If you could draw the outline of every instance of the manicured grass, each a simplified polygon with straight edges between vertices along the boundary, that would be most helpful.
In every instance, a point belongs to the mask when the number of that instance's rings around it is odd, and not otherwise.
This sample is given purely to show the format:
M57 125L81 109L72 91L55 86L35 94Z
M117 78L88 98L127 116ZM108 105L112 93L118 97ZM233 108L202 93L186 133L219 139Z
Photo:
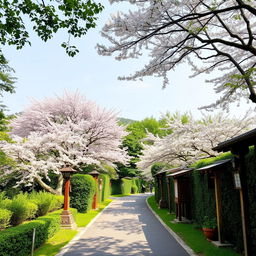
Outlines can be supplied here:
M124 194L126 195L122 194L117 194L115 195L111 195L111 197L121 197L130 196L132 194Z
M98 210L92 210L86 213L77 213L76 218L76 222L78 227L84 227L100 212L110 203L113 201L111 199L107 199L107 200L100 204Z
M37 249L34 253L34 256L53 256L57 254L60 250L63 247L79 232L76 230L66 230L62 229L59 231L42 246Z
M217 248L206 239L201 230L193 224L170 223L175 218L175 214L169 214L167 209L158 209L154 196L152 196L147 199L149 204L154 211L164 222L166 224L176 233L180 236L189 247L196 253L203 256L238 256L240 255L230 248Z
M34 253L34 256L53 256L57 254L60 250L63 247L79 232L76 230L68 230L62 229L58 232L43 245L37 249ZM108 204L113 201L111 199L107 199L107 200L99 205L99 209L97 210L92 210L87 213L77 213L76 216L76 222L78 227L84 227L88 225L92 219L108 205ZM63 210L59 210L52 213L55 214L59 214Z

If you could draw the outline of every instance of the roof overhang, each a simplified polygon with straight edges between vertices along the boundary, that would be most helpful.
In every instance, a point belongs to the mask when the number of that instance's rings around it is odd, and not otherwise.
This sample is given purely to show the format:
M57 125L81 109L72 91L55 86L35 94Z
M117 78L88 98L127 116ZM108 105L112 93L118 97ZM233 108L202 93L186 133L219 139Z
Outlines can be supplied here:
M246 148L252 145L256 145L256 129L254 129L252 130L240 135L226 141L220 143L215 147L212 149L219 152L225 152L233 150L233 149Z
M166 173L172 173L178 171L182 169L183 168L179 167L177 168L167 169L159 171L159 172L152 176L155 176Z
M167 175L167 177L171 177L175 178L179 177L184 176L189 173L193 171L195 169L191 168L184 168L186 169L182 169L178 171L171 174Z
M223 170L223 167L232 161L230 160L232 159L224 159L226 160L221 160L214 163L198 169L196 170L205 171L218 171Z

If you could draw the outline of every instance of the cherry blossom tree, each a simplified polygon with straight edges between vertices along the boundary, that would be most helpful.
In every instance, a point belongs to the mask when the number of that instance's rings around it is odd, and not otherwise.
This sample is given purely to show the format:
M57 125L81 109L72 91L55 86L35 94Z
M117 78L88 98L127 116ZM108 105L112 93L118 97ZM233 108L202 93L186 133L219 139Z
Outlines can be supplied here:
M94 164L100 166L104 164L113 165L114 162L120 162L125 164L129 159L125 150L121 148L122 138L127 135L123 127L118 125L116 115L113 111L109 111L100 108L94 103L87 100L79 93L71 94L67 93L62 97L52 98L34 102L19 116L11 122L12 130L12 136L15 143L11 143L3 142L1 146L3 151L9 156L17 162L14 168L7 168L3 175L13 173L17 173L19 177L18 185L22 183L30 185L36 182L45 189L53 193L61 193L62 177L58 169L66 166L70 166L78 170L83 164ZM59 181L56 190L50 187L42 180L49 179L49 171L53 172L58 175Z
M148 138L152 141L153 145L144 145L143 155L139 164L141 168L146 169L154 163L157 162L165 162L170 164L173 166L188 165L200 159L204 158L217 156L218 153L212 150L212 148L221 142L243 133L252 128L256 121L252 116L250 112L247 112L243 118L230 118L221 113L214 116L206 116L200 121L196 120L190 115L186 123L183 123L179 117L173 118L169 121L169 127L172 131L172 133L162 138L149 134L148 133Z
M255 87L256 79L255 75L256 51L255 43L256 25L256 1L247 0L160 0L110 0L111 3L120 2L130 2L134 7L130 12L113 15L102 31L102 35L109 40L110 45L98 45L98 52L102 55L115 55L117 60L124 60L128 58L138 58L143 54L149 52L150 61L140 70L129 76L120 77L120 79L134 80L153 75L163 77L164 88L168 83L167 73L181 63L187 62L191 65L193 73L192 77L204 73L208 74L213 72L214 78L209 78L206 82L213 84L215 91L221 95L217 102L204 107L210 109L216 107L228 108L230 102L239 101L244 97L255 103L256 99Z

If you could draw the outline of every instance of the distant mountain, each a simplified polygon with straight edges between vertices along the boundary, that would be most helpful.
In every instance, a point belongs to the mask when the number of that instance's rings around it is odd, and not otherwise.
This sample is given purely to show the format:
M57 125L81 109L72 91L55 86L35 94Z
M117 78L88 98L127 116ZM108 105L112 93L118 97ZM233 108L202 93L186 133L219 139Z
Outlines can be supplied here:
M135 120L124 118L118 118L118 122L123 125L127 125L135 122L137 121Z

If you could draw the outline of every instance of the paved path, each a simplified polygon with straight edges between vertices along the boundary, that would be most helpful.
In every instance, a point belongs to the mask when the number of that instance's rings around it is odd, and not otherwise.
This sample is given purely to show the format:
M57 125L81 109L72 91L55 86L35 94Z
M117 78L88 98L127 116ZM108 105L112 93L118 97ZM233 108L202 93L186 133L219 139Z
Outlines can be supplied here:
M166 230L155 217L147 207L145 200L148 195L133 195L128 197L116 198L111 204L93 224L88 229L81 237L64 255L67 256L109 256L113 255L118 256L188 256L187 253Z

